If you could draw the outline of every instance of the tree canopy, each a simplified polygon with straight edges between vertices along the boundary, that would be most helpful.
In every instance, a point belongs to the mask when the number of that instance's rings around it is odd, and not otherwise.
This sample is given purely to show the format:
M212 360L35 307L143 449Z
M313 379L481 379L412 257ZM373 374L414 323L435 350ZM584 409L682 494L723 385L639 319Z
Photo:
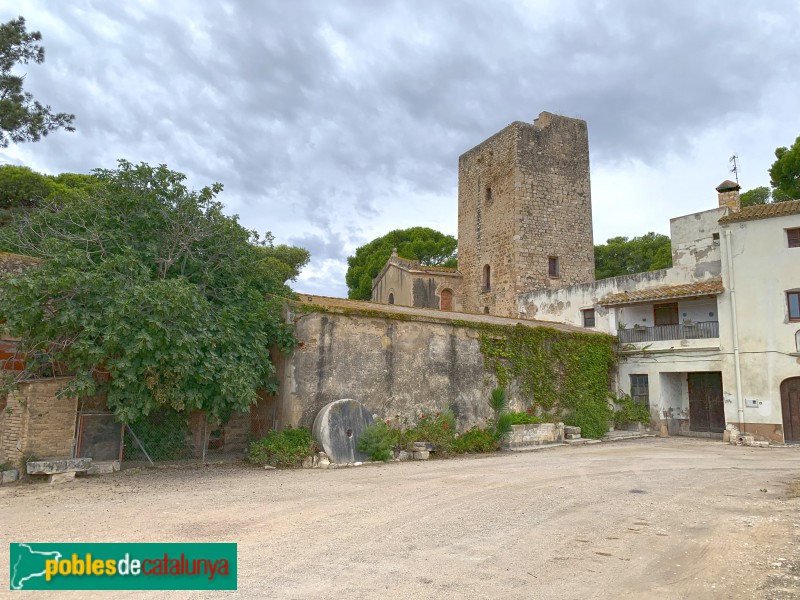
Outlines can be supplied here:
M456 238L425 227L414 227L408 229L392 231L356 249L355 255L348 257L348 269L346 275L346 281L348 288L348 297L352 299L369 300L372 294L372 281L379 273L390 257L393 248L397 248L399 255L406 259L415 260L426 266L439 266L456 267L457 261L456 257L457 243Z
M780 147L775 150L776 160L769 170L771 180L771 184L775 190L782 192L788 199L800 199L800 136L798 136L791 148Z
M603 279L623 275L672 267L670 238L666 235L650 232L642 236L630 239L621 236L608 239L606 244L594 246L595 260L595 274L597 279Z
M270 233L263 238L239 225L237 218L223 215L221 203L215 199L223 187L218 183L194 192L183 185L184 176L163 166L135 165L121 160L117 169L94 171L95 184L73 191L66 201L61 193L51 194L41 207L16 216L11 226L0 229L0 249L43 259L39 267L5 278L0 289L0 313L5 319L4 332L18 338L27 365L22 377L37 374L74 374L68 392L81 395L106 393L108 404L123 421L130 422L163 406L186 411L200 409L216 420L225 420L233 410L245 410L256 401L256 391L274 386L270 347L291 348L294 343L292 331L282 320L280 306L273 296L292 294L285 284L309 260L305 250L273 245Z
M68 131L74 131L73 122L75 115L66 113L54 113L49 105L44 105L34 99L31 94L23 90L24 75L14 75L11 70L18 64L43 63L45 59L45 52L43 47L37 43L42 39L39 31L27 32L24 17L18 17L0 25L0 147L7 147L11 142L38 141L52 131L63 128Z

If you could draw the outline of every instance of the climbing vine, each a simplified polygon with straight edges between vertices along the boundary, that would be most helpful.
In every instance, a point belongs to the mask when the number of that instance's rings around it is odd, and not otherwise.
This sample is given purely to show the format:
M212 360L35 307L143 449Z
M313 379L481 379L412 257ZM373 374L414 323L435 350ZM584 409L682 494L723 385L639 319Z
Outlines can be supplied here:
M611 372L616 360L612 336L565 331L542 327L535 328L518 325L512 327L457 321L456 325L477 329L480 333L480 347L485 359L485 369L496 376L500 386L506 388L514 381L518 392L531 408L544 415L559 415L569 424L580 426L585 437L599 437L607 431L611 412L608 402Z

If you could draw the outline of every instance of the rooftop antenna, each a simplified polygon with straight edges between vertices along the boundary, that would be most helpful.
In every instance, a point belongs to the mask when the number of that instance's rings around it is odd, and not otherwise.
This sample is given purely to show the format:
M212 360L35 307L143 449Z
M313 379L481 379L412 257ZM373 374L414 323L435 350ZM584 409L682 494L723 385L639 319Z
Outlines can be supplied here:
M730 158L729 161L732 165L730 172L734 174L736 181L737 185L739 184L738 173L739 169L738 162L738 155L734 153Z

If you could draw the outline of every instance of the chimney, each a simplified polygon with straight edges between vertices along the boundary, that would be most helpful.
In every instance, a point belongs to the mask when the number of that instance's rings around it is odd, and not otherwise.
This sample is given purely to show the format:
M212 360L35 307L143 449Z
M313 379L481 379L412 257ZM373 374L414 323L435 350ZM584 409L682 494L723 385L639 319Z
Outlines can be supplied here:
M728 208L730 212L738 212L740 209L740 198L739 191L741 188L738 183L728 180L726 180L716 187L718 194L719 208Z

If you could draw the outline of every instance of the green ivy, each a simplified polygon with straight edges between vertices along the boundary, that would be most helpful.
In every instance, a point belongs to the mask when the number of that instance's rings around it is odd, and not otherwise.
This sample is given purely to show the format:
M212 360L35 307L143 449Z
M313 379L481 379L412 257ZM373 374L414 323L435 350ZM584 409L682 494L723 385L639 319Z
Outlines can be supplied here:
M613 336L558 330L546 327L508 326L458 321L454 325L469 327L480 331L480 347L485 359L485 369L496 376L499 386L506 388L512 381L516 382L518 392L534 412L560 415L570 424L580 426L584 436L597 438L607 432L611 412L608 402L611 372L616 363Z

